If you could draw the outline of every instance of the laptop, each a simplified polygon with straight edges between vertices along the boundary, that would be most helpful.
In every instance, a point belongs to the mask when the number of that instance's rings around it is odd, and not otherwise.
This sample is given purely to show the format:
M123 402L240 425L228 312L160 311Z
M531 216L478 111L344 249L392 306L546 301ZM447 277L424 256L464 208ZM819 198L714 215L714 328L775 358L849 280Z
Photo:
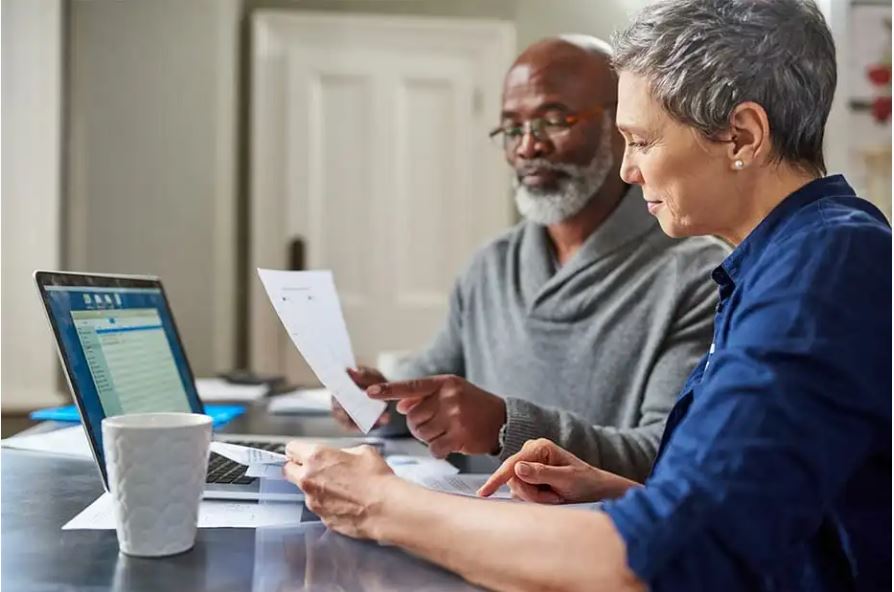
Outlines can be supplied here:
M155 412L180 412L205 413L162 283L154 276L98 275L66 272L36 271L34 275L55 339L71 392L80 414L104 487L109 490L103 452L101 422L104 417L132 413ZM212 452L209 461L204 498L259 500L260 480L245 475L247 468ZM285 443L293 438L282 436L215 435L214 439L283 453ZM301 500L304 494L288 481L267 481L264 486L264 499ZM342 446L356 445L357 441L346 439Z

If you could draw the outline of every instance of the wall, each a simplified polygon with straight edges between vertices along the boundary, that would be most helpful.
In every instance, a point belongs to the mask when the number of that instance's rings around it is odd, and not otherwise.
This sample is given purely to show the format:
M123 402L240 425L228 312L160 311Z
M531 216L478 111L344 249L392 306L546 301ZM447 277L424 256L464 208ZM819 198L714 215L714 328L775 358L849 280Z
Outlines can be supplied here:
M444 0L246 0L245 5L248 13L257 8L273 8L335 12L354 12L374 14L400 14L422 16L476 18L491 18L512 21L517 29L518 47L524 47L541 38L562 33L573 32L585 33L607 38L615 28L626 21L628 15L647 4L648 0Z
M0 389L4 411L58 404L63 401L51 335L31 274L37 268L56 268L59 264L60 242L60 145L62 5L60 0L2 0L2 212L0 216L2 227L2 262L0 296L2 303L2 361Z
M68 250L65 264L72 269L106 272L158 274L162 277L195 372L201 376L233 367L236 321L235 277L236 259L236 73L238 69L238 25L240 5L237 0L154 0L150 2L120 2L77 0L70 3L69 41L70 99Z
M332 12L499 19L515 23L520 48L543 37L569 31L593 34L605 38L648 0L208 0L133 2L106 0L71 0L69 32L70 105L68 249L64 264L75 269L158 273L164 278L195 370L201 375L224 369L246 360L245 284L256 279L246 264L247 161L247 102L250 74L246 60L249 18L253 10L273 8ZM831 169L847 169L849 124L844 106L837 101L827 134ZM819 0L840 40L845 25L843 0Z
M570 30L607 35L629 6L640 6L641 1L603 2L594 16L592 0L322 0L209 0L133 2L102 0L71 0L68 33L70 93L68 158L69 192L67 256L63 262L69 268L107 272L154 273L163 277L196 374L225 370L244 359L244 282L255 280L246 268L244 246L236 246L244 232L247 149L237 139L247 136L245 100L250 73L240 58L241 45L248 42L246 22L253 9L262 8L497 19L515 22L523 45L542 37Z

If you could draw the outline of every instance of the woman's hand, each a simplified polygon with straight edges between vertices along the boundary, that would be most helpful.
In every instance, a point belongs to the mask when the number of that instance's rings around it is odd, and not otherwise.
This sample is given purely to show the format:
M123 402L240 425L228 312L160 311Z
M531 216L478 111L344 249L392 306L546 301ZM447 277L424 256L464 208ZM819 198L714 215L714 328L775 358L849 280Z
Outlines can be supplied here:
M526 442L520 451L506 459L502 464L479 490L478 495L488 497L504 484L508 484L513 496L531 502L556 504L578 502L598 501L607 498L620 497L628 489L639 484L609 472L593 467L549 440L542 438Z
M294 441L287 445L286 451L289 461L283 468L287 479L297 485L305 494L305 503L310 510L319 516L328 528L355 538L372 538L372 521L383 502L387 483L398 479L375 448L366 445L348 449L336 449Z

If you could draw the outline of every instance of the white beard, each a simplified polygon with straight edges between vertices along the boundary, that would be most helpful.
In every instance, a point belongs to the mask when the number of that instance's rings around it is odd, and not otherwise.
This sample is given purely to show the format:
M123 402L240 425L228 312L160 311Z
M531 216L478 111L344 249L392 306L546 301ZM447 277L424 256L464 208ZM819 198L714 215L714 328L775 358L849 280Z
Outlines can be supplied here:
M613 165L611 120L608 114L603 114L601 139L595 155L588 165L557 164L544 159L534 159L526 163L532 168L541 168L565 173L569 176L559 180L559 187L552 191L542 191L525 186L516 175L513 179L514 196L517 209L522 216L531 222L543 225L551 225L567 219L579 213L590 201L595 194L603 185Z

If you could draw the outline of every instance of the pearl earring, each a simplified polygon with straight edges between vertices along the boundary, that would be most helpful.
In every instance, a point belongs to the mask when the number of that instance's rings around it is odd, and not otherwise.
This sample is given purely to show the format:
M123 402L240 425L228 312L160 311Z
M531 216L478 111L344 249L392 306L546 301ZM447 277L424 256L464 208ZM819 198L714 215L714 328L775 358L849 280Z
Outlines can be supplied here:
M734 161L733 165L736 170L741 170L744 168L745 164L741 159L738 159Z

